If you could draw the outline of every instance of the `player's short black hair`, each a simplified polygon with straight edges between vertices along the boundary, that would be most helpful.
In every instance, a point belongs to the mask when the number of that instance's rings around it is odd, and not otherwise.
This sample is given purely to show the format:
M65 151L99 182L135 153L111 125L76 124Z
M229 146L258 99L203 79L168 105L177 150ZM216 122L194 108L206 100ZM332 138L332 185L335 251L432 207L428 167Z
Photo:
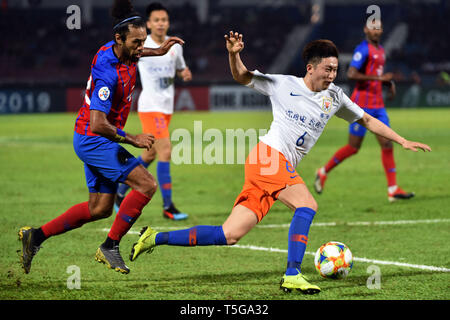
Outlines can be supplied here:
M146 18L149 18L152 12L155 11L159 11L161 10L166 11L166 12L169 16L169 10L159 2L152 2L154 3L150 3L146 8Z
M141 27L146 28L145 21L134 9L130 1L131 0L115 0L113 6L111 10L111 14L113 18L113 35L118 33L123 41L125 41L129 30L129 25L136 27Z
M337 47L332 41L324 39L316 40L310 42L305 46L303 50L302 57L306 65L307 64L311 64L316 65L320 63L323 58L334 57L338 58L339 53Z

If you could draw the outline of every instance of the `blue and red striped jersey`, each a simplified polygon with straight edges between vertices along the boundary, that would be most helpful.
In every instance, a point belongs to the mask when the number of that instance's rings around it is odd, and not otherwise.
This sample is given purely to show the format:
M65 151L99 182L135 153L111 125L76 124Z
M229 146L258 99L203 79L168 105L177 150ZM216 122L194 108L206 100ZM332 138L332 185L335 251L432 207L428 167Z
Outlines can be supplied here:
M361 72L367 75L375 75L380 76L384 73L385 55L384 49L382 46L376 47L368 42L369 41L365 40L357 46L354 52L352 60L350 64ZM358 81L351 96L351 100L363 108L376 109L385 107L382 94L382 85L381 81L375 80L371 80L369 81Z
M88 81L83 104L78 113L75 124L75 132L83 135L98 136L90 131L90 110L99 110L106 113L108 121L113 125L120 129L124 128L131 107L133 90L135 86L137 71L137 67L136 62L129 66L120 62L113 50L114 41L111 41L100 48L94 57L91 66L91 73Z

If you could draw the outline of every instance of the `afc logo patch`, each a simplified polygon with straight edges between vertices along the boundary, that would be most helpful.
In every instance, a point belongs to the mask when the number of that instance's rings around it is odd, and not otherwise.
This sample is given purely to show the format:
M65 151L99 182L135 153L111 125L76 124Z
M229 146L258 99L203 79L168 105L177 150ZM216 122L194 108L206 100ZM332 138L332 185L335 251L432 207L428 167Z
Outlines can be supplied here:
M109 88L105 86L105 87L100 88L98 92L98 97L99 95L100 100L105 101L109 98L110 94L110 92Z

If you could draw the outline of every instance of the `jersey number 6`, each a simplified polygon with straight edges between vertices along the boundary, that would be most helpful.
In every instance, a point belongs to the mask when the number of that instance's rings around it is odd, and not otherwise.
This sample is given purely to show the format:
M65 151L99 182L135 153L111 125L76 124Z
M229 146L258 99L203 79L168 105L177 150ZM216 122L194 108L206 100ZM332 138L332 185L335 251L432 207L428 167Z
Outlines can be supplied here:
M307 134L306 130L303 135L302 135L297 139L296 144L299 148L300 147L304 144L305 140L305 137Z

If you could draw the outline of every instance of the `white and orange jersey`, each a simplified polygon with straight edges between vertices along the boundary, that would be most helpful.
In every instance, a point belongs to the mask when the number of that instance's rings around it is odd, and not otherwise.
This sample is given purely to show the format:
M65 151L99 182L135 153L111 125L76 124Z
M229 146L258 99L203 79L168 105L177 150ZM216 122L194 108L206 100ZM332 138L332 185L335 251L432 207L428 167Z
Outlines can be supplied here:
M335 115L352 123L362 118L364 113L362 109L348 98L340 88L332 83L327 89L319 92L313 92L306 85L303 78L287 75L279 75L263 74L255 70L251 81L247 86L254 89L270 98L272 106L273 119L268 133L260 138L262 142L282 153L295 169L300 161L311 149L318 140L330 118Z
M182 70L186 68L182 46L175 43L165 55L161 56L144 57L139 59L138 66L142 86L142 90L138 102L138 112L160 112L166 114L172 114L174 107L174 79L178 70ZM156 48L160 46L148 35L143 47Z

